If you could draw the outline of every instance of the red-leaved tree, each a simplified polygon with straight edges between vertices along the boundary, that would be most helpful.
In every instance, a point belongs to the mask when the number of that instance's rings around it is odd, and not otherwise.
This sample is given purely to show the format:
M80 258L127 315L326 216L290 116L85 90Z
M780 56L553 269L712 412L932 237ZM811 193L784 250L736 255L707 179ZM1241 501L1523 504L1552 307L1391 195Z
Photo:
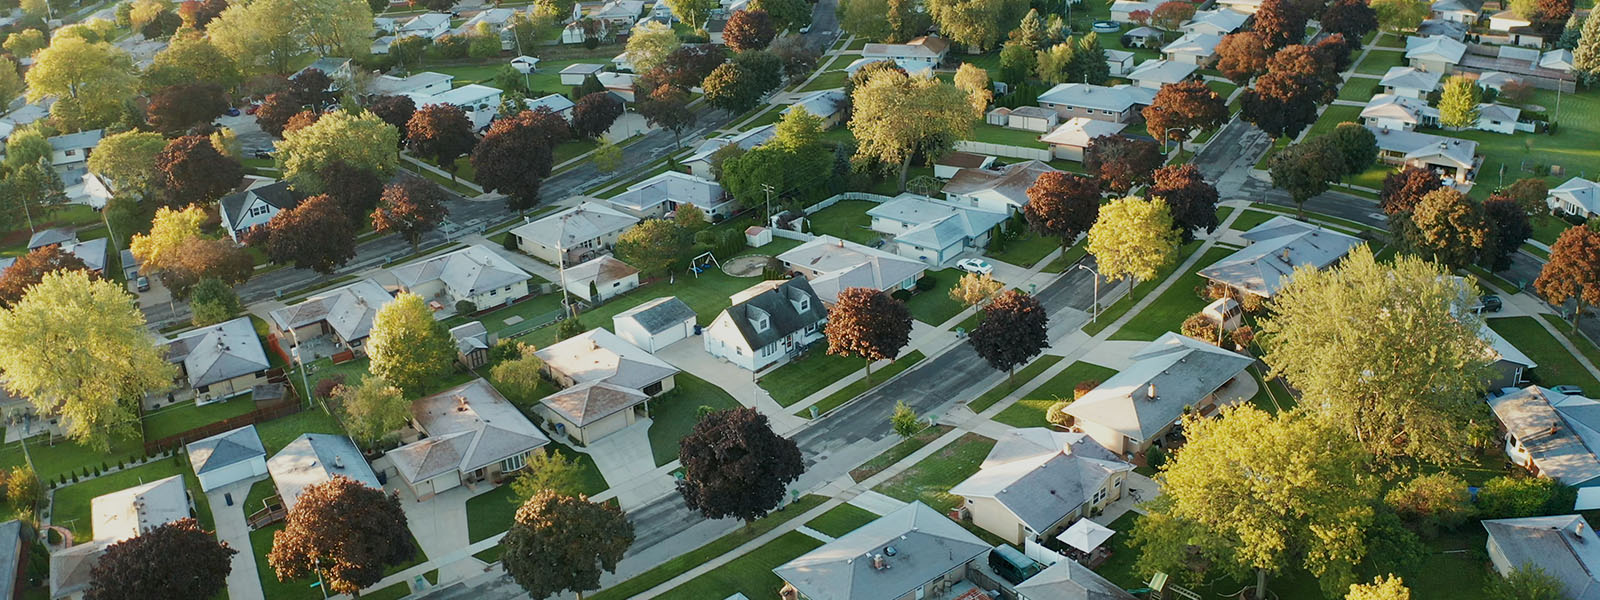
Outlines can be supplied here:
M357 226L345 213L338 201L326 195L316 195L301 201L297 206L280 211L264 227L254 230L251 235L251 244L261 246L270 259L281 264L292 264L301 268L308 268L323 274L330 274L355 256Z
M379 204L372 214L372 223L376 231L398 233L411 244L413 252L417 251L423 235L438 226L450 212L445 205L448 195L442 188L430 181L414 177L407 177L385 187Z
M871 377L871 363L878 360L894 359L907 344L912 325L911 315L904 303L877 289L854 287L840 291L836 302L829 310L829 317L825 329L829 354L864 358L867 362L867 379Z
M1158 145L1153 141L1136 139L1121 134L1097 137L1091 140L1084 152L1082 163L1086 171L1097 179L1101 187L1114 193L1123 194L1136 185L1147 182L1153 170L1164 162Z
M731 49L737 52L765 49L770 43L776 32L769 16L764 10L740 10L734 12L727 20L723 33L724 43Z
M332 593L355 594L381 580L387 567L403 564L414 556L417 550L407 526L407 519L396 493L371 488L341 475L331 480L305 487L287 515L285 529L274 533L272 548L266 558L280 581L299 579L317 572ZM365 460L358 455L343 460Z
M509 208L514 211L525 211L537 204L543 178L548 176L553 165L553 148L567 138L569 128L566 121L546 108L535 111L526 111L514 116L497 120L471 154L471 162L476 172L476 182L487 190L496 191L506 195Z
M1065 172L1056 171L1041 174L1027 190L1029 201L1023 208L1024 216L1033 230L1041 235L1057 237L1064 249L1074 243L1078 237L1087 232L1097 220L1100 204L1100 190L1098 184L1089 178Z
M233 189L243 177L242 168L238 161L220 153L207 136L195 135L175 138L155 157L156 183L163 192L163 204L169 207L178 208L194 204L207 204L215 201Z

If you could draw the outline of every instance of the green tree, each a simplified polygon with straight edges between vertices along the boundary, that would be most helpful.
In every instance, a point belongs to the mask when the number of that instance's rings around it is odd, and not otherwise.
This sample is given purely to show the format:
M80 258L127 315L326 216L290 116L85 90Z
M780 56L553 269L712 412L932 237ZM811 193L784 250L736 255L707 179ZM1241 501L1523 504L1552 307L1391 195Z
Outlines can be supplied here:
M1476 500L1476 506L1481 517L1488 519L1520 518L1571 513L1577 497L1575 489L1549 477L1523 477L1501 476L1490 479L1480 487Z
M902 400L897 402L890 419L892 427L896 434L903 438L910 438L923 429L922 421L915 411Z
M650 276L664 275L689 257L685 255L690 250L692 239L677 222L661 219L650 219L633 226L619 235L614 247L616 257Z
M526 461L526 465L519 476L511 482L513 493L510 501L519 506L540 493L548 490L561 495L578 495L583 493L583 469L577 461L567 457L565 453L548 450L533 453Z
M0 105L7 106L24 91L25 85L14 60L8 57L0 57Z
M399 136L398 130L373 113L364 111L356 115L341 109L325 114L312 125L284 134L284 138L276 143L274 157L285 178L293 181L295 188L303 193L317 193L322 185L316 173L331 162L342 161L351 166L372 171L385 178L392 174L397 161L394 149L398 144Z
M1038 51L1036 55L1036 71L1038 78L1046 83L1053 84L1067 83L1073 81L1071 68L1075 61L1074 56L1076 48L1072 42L1061 42L1047 49Z
M230 320L243 309L238 297L231 286L216 278L204 278L194 285L190 292L190 306L193 314L192 322L197 328Z
M365 448L370 449L406 424L411 418L411 403L400 389L378 377L368 375L355 385L341 385L334 391L334 397L344 416L343 422L351 437Z
M653 69L680 47L681 43L672 28L658 22L650 21L634 29L630 35L626 45L625 53L635 73L646 73Z
M507 573L533 597L546 598L565 591L575 592L581 600L584 592L600 588L601 573L615 571L618 563L635 539L633 526L618 508L606 504L593 502L582 496L575 497L545 491L528 499L516 512L513 523L501 542L504 552L501 559Z
M941 33L955 42L981 50L994 48L1008 30L1018 25L1029 7L1029 3L1021 0L931 0L924 3L930 16L939 25Z
M1473 443L1470 422L1487 418L1481 392L1489 378L1486 344L1478 334L1482 325L1470 314L1477 293L1471 284L1450 276L1439 266L1411 256L1399 256L1392 265L1376 262L1370 249L1362 245L1352 250L1341 264L1326 270L1298 268L1288 284L1274 295L1270 316L1261 321L1258 331L1267 352L1263 358L1275 374L1302 392L1301 403L1344 427L1373 454L1380 456L1407 456L1446 463L1464 459ZM1345 317L1356 314L1374 317L1354 320ZM1406 318L1382 318L1402 313Z
M5 147L6 153L4 160L0 162L6 170L14 170L26 165L33 164L42 158L49 158L53 152L47 135L42 128L42 123L16 129L6 141Z
M1589 18L1584 21L1576 48L1572 51L1575 70L1588 84L1593 85L1600 77L1600 19Z
M1294 411L1273 415L1246 404L1222 409L1220 419L1188 414L1181 425L1188 441L1163 467L1162 495L1145 505L1149 514L1134 527L1132 545L1139 550L1138 570L1146 574L1161 571L1196 580L1204 572L1194 570L1189 547L1197 545L1204 560L1233 578L1255 573L1255 597L1266 596L1268 576L1290 569L1305 569L1318 578L1325 593L1342 591L1355 581L1355 569L1364 556L1365 530L1373 515L1371 505L1378 483L1367 474L1368 454L1345 433L1330 422Z
M10 33L6 38L2 46L8 52L17 57L30 57L36 52L44 48L48 45L45 35L39 29L29 28Z
M1412 251L1453 269L1463 268L1475 259L1488 242L1490 231L1482 205L1452 188L1443 188L1424 195L1408 218L1395 220L1403 224L1406 243Z
M157 177L155 158L166 147L167 141L162 135L152 132L127 131L110 135L101 140L88 160L89 171L110 180L118 191L129 193L141 197L147 196L152 189Z
M623 156L621 148L607 140L602 140L589 157L590 162L602 173L612 173L619 169L622 165Z
M510 401L520 406L530 406L539 401L548 390L544 377L545 363L528 348L524 347L518 357L501 361L490 370L489 375L497 390L501 391Z
M812 11L813 5L805 0L752 0L748 5L749 10L758 10L766 12L771 18L776 29L781 32L787 30L796 31L812 24Z
M0 311L0 369L8 375L4 386L14 396L27 399L41 414L61 416L67 437L93 450L107 452L113 438L138 431L137 404L146 394L170 388L176 373L148 328L132 297L117 283L94 279L83 271L59 271L47 274L11 309Z
M363 56L369 48L373 13L364 0L257 0L246 3L234 3L207 26L207 36L222 52L233 58L240 67L248 72L287 74L291 72L294 59L309 50L320 56Z
M1304 218L1304 202L1328 190L1331 183L1338 180L1344 174L1345 158L1334 145L1324 138L1316 138L1308 141L1288 146L1269 160L1269 172L1272 178L1273 186L1288 192L1295 203L1300 216Z
M1177 259L1180 234L1174 229L1171 215L1165 201L1158 199L1146 200L1131 196L1113 200L1100 208L1097 219L1088 232L1087 251L1094 256L1099 266L1101 276L1111 280L1117 280L1130 277L1140 282L1149 281Z
M1421 475L1401 483L1388 491L1383 502L1400 517L1422 534L1430 537L1442 530L1452 530L1464 523L1474 514L1468 484L1460 478L1448 473L1441 472Z
M143 86L148 92L174 85L202 82L215 83L226 89L234 89L244 81L238 63L204 36L180 36L173 38L168 46L153 57L152 63L143 73Z
M959 139L963 139L970 133L973 121L970 102L966 94L952 85L933 78L912 78L893 72L884 72L874 76L863 86L856 87L852 97L853 111L849 127L857 142L856 159L894 166L898 169L898 190L904 190L911 161L918 154L935 158Z
M137 93L138 81L133 61L126 51L104 42L91 43L77 37L57 36L50 46L38 52L26 75L28 102L37 102L47 97L57 97L57 103L51 107L51 114L62 128L71 131L99 128L114 123L125 113L124 101Z
M984 115L993 96L993 92L987 71L969 63L962 63L955 74L953 82L956 87L966 93L975 114L980 118Z
M1031 8L1023 18L1018 28L1010 33L1013 40L1021 44L1036 48L1042 45L1047 36L1045 21L1041 16L1037 8Z
M371 361L369 370L374 375L412 395L419 394L425 387L450 370L456 355L455 344L444 324L435 320L423 297L409 293L400 293L395 299L378 310L374 318L366 348Z
M148 235L134 235L130 241L130 250L139 261L142 272L148 273L174 267L179 264L181 249L189 242L201 236L201 226L207 218L205 209L197 205L192 205L184 209L176 210L164 207L157 209Z
M1014 42L1007 42L1002 48L1000 55L1000 80L1012 85L1019 85L1025 82L1037 68L1037 60L1034 49L1025 44Z
M1562 581L1536 565L1529 563L1514 567L1512 572L1501 578L1492 577L1485 594L1487 600L1571 600Z
M1336 126L1333 132L1326 134L1326 139L1338 152L1343 159L1342 170L1346 175L1355 175L1364 172L1376 162L1379 154L1375 134L1369 129L1357 123L1345 122Z
M1468 128L1476 125L1479 114L1478 106L1481 99L1481 91L1474 79L1456 74L1445 81L1438 105L1440 113L1440 124L1446 127L1459 128Z
M666 0L668 6L678 19L697 28L701 27L712 10L720 6L719 0Z

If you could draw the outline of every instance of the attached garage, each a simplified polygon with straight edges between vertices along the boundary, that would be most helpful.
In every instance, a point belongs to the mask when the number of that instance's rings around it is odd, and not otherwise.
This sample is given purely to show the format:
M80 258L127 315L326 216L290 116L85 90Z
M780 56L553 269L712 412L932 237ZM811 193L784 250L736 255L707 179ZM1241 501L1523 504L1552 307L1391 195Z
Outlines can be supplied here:
M682 301L675 297L669 296L650 301L613 317L613 328L619 337L644 350L653 353L693 335L696 322L696 313Z
M266 454L254 425L249 425L190 443L187 448L191 463L203 491L208 492L233 483L250 480L267 474Z

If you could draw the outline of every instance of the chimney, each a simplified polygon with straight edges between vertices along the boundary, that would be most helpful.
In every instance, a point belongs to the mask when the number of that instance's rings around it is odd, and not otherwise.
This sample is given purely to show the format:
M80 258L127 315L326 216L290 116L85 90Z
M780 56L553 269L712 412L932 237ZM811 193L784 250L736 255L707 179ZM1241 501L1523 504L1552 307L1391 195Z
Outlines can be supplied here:
M341 455L335 455L333 462L333 466L337 469L341 469L341 470L345 468L343 460Z
M889 568L889 566L886 557L882 554L874 554L872 558L872 567L876 570L881 571Z
M1158 398L1156 385L1153 382L1148 384L1147 389L1147 400L1155 401Z

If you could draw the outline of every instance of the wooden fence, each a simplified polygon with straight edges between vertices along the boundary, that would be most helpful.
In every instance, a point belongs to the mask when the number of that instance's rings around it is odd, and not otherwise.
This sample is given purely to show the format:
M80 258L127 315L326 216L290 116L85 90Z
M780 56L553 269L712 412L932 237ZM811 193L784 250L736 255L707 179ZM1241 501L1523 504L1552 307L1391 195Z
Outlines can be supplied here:
M180 433L153 440L147 438L144 442L144 451L146 455L153 455L167 449L171 449L198 440L238 428L298 413L304 408L291 383L284 380L280 370L277 380L268 379L277 383L282 383L288 388L288 392L282 400L241 415L202 425Z

